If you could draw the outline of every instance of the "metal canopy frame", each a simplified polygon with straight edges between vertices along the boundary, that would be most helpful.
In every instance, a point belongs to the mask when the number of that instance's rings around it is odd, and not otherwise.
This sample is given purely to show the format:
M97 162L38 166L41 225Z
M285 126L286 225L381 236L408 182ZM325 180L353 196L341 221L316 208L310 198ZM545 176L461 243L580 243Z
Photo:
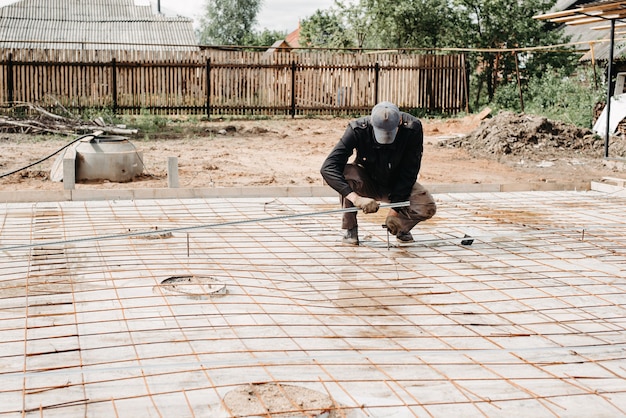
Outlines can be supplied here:
M626 23L626 1L604 0L606 1L598 1L586 4L574 9L557 12L543 14L534 16L535 19L546 20L554 23L558 23L570 25L585 25L610 22L610 41L608 71L608 80L606 112L606 125L604 149L604 157L609 158L609 144L610 130L609 126L611 107L612 76L613 70L615 34L615 25L616 21L625 20L621 23ZM605 26L593 29L607 29Z

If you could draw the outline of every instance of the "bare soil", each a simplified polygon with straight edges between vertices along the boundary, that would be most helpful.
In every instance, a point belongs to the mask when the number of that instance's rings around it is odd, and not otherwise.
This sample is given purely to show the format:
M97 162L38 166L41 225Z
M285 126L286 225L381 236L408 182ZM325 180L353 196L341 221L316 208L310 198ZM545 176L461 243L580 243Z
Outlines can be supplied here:
M76 184L77 189L167 188L167 157L178 157L180 187L193 188L247 186L307 186L323 184L319 170L324 159L343 133L350 119L342 118L289 119L190 122L170 121L162 132L149 134L141 132L128 138L143 153L144 173L130 182L122 183L103 181ZM481 119L476 115L460 118L438 119L424 119L425 147L420 178L423 184L475 183L494 184L549 182L565 183L599 181L604 177L626 177L626 169L621 161L603 158L603 141L589 132L524 115L505 114ZM12 172L42 159L40 163L7 176L0 177L0 190L63 190L62 183L50 181L50 170L57 156L56 151L77 137L0 133L0 174ZM620 139L614 148L622 155L622 143Z

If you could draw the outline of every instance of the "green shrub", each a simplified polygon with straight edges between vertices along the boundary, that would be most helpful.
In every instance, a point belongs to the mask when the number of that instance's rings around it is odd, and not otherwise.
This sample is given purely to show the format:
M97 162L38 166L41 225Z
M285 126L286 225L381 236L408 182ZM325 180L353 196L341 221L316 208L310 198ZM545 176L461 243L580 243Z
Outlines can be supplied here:
M81 112L80 116L81 120L86 121L92 121L98 118L102 118L106 123L115 124L119 123L120 118L114 114L113 109L109 107L95 108L84 108Z
M522 112L522 104L520 98L518 85L515 83L508 83L508 84L501 86L497 89L491 106L495 111L506 110L516 112Z
M162 132L170 123L170 119L166 116L155 114L151 114L148 109L142 109L139 115L124 115L122 118L124 124L128 125L129 128L133 128L145 133L155 133Z
M545 116L549 119L561 121L585 128L591 128L593 124L595 104L603 99L605 86L601 83L596 86L590 70L584 69L573 75L564 75L554 69L550 69L539 77L533 77L524 84L522 90L525 113ZM501 86L496 92L492 105L495 111L504 110L518 112L522 111L517 83L511 82L505 86Z

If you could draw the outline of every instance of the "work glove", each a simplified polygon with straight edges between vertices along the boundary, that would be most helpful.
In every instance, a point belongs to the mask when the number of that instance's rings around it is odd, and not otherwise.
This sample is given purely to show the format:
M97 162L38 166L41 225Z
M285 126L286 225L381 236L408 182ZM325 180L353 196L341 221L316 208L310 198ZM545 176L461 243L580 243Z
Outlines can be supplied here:
M370 198L359 196L353 202L355 206L363 210L364 213L374 213L378 211L379 207L379 203L375 200Z
M401 225L400 221L397 216L390 216L392 215L388 216L387 217L385 221L385 225L388 231L393 235L397 235L398 232L400 232Z

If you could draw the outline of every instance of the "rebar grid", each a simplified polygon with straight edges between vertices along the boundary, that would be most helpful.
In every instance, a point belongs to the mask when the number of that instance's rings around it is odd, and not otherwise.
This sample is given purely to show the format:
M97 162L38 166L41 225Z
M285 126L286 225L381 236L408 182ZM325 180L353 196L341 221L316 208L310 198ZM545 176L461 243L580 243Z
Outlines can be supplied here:
M231 416L235 410L223 399L243 385L273 384L287 398L289 385L307 388L331 399L334 416L447 416L576 415L626 415L626 307L625 199L595 192L531 192L513 193L436 195L439 207L436 217L413 230L417 243L408 247L387 246L386 231L380 227L386 213L359 215L362 246L341 246L340 213L300 217L291 215L332 212L337 198L211 199L4 204L0 212L0 416L123 416L146 413L164 416ZM163 292L162 280L175 277L209 278L225 285L226 294ZM283 412L315 416L317 410L291 398ZM258 393L250 398L270 412L274 406ZM459 243L466 233L474 238L472 246Z

